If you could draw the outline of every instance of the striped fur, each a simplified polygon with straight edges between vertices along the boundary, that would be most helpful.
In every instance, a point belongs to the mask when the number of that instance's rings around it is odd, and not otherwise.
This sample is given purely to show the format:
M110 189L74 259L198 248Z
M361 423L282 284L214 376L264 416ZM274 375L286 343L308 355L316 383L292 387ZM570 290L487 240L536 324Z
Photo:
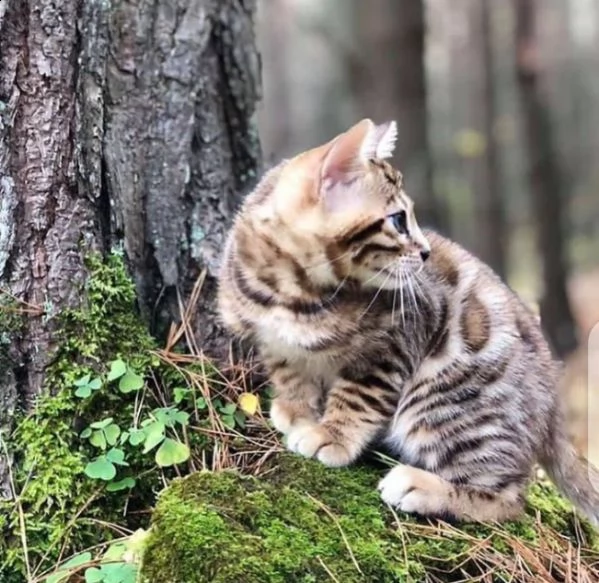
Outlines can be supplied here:
M271 412L272 424L287 436L288 448L332 466L350 465L370 445L383 442L401 462L378 485L384 501L408 512L464 520L505 520L521 513L524 493L534 463L540 460L560 487L595 524L599 523L599 472L577 456L567 440L557 390L560 366L553 359L535 316L489 268L459 246L433 232L422 232L417 224L412 203L403 188L401 175L383 160L366 158L364 151L389 152L390 140L379 146L376 141L393 132L366 119L331 142L282 163L267 174L239 211L225 247L219 290L220 311L226 324L237 334L250 339L258 346L276 393Z

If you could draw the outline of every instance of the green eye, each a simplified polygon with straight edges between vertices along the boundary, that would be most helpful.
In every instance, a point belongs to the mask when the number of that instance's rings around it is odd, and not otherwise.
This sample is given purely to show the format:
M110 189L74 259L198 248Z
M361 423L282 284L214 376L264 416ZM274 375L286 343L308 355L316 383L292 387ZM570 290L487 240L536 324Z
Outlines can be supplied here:
M397 213L395 213L389 216L393 225L397 231L401 234L408 234L407 223L407 216L405 211L400 211Z

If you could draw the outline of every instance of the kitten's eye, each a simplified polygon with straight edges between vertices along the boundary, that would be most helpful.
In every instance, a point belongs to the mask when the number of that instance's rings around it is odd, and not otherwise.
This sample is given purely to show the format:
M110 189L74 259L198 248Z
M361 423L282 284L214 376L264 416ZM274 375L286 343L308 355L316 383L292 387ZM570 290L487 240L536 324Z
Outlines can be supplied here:
M401 234L408 234L407 223L407 216L405 211L400 211L397 213L395 213L389 216L396 230Z

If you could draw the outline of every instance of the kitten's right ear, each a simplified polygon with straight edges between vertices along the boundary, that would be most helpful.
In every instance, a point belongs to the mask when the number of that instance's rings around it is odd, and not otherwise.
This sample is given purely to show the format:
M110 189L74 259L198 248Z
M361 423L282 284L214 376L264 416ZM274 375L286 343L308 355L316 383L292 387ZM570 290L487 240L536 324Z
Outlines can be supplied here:
M332 141L332 145L326 155L321 168L321 189L327 190L339 184L350 182L358 175L365 170L365 160L362 154L362 148L369 134L374 131L375 126L370 119L364 119L344 133L340 135Z
M347 192L349 185L366 172L369 160L375 158L380 159L390 157L393 153L397 136L397 129L394 121L379 125L375 125L370 119L364 119L344 133L333 140L325 156L321 167L320 184L320 195L330 207L334 208L342 204L348 205L348 201L343 199L343 194Z

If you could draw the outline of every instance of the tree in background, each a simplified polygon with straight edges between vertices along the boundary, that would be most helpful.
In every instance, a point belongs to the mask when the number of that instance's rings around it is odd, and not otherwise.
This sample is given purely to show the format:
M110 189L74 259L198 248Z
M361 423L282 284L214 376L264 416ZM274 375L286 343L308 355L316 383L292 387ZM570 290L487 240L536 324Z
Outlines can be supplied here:
M473 127L482 137L481 156L470 159L470 165L474 204L474 214L477 228L476 247L476 254L488 264L504 279L507 274L507 241L504 202L498 145L495 135L495 126L497 119L496 95L494 65L492 16L493 2L489 0L476 0L469 5L472 44L470 54L472 61L471 85L473 93L472 105L470 111Z
M44 384L46 367L52 361L60 313L85 304L86 256L122 245L136 284L141 312L159 333L179 317L179 302L186 297L202 272L207 271L199 308L193 324L206 351L221 354L227 341L214 319L215 274L228 217L256 176L259 164L258 140L251 121L259 91L259 64L253 32L254 0L154 0L143 4L41 0L35 3L17 0L0 5L0 285L4 309L13 301L27 317L6 342L3 332L0 378L0 430L9 427L15 408L29 409ZM0 481L7 474L0 454Z
M425 65L425 38L426 28L424 3L420 0L401 2L394 0L356 0L353 4L356 32L355 44L359 49L353 70L353 84L360 116L370 117L377 120L396 119L399 131L396 155L397 165L404 175L408 193L417 201L417 212L422 224L445 228L446 222L434 193L432 173L432 159L429 147Z
M576 329L567 293L568 268L563 221L565 216L564 193L564 181L560 167L560 161L556 151L552 129L549 108L543 86L543 70L537 46L536 29L537 3L533 0L514 0L516 19L516 69L521 98L524 131L528 150L530 187L536 224L539 251L543 265L543 290L540 302L541 321L557 353L563 358L577 347Z

